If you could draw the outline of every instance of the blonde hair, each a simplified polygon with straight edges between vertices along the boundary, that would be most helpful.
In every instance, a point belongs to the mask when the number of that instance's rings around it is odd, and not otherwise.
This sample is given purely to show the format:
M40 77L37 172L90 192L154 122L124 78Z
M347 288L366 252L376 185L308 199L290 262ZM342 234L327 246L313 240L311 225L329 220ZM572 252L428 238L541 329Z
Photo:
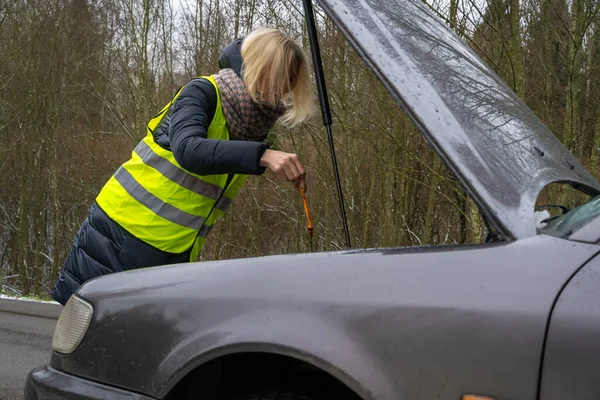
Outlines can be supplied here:
M290 37L282 31L272 28L259 28L250 33L243 41L241 52L243 63L243 79L250 94L254 101L266 103L275 106L280 102L284 102L288 110L280 120L284 125L294 126L309 118L315 107L306 56L302 48Z

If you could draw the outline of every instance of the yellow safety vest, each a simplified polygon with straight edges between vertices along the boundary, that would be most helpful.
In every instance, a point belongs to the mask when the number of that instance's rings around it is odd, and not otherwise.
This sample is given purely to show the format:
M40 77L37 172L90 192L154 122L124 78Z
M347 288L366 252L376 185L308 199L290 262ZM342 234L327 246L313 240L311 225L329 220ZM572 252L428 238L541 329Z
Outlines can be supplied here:
M96 201L109 217L137 238L165 252L180 254L191 250L190 260L194 261L202 248L210 231L215 223L224 213L230 203L247 179L248 175L228 174L202 176L183 169L176 160L172 152L161 147L154 140L153 132L181 92L182 87L169 103L147 124L147 135L132 152L132 158L120 166L98 195ZM229 140L229 134L221 106L219 88L212 76L204 77L208 79L216 89L217 103L214 116L208 128L208 138Z

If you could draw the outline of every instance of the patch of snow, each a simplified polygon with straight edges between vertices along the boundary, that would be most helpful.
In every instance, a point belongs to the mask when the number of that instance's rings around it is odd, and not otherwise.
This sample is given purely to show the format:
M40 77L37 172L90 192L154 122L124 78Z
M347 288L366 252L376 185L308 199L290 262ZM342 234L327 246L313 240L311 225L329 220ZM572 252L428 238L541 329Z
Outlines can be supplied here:
M60 304L55 301L47 301L30 298L24 297L17 297L0 294L0 299L6 299L23 301L27 301L41 303L58 304Z

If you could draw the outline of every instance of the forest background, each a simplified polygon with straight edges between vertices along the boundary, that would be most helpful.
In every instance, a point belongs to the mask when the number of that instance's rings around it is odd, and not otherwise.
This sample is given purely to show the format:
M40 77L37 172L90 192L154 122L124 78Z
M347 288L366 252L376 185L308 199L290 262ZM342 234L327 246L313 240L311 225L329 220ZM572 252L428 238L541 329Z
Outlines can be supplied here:
M300 0L0 0L0 278L3 294L48 296L77 230L101 187L144 135L146 122L192 77L216 72L217 57L225 44L259 26L275 26L286 30L309 50ZM315 6L320 44L334 120L333 130L354 248L433 244L478 243L485 239L485 226L476 207L409 120L320 8ZM596 177L600 176L598 149L600 145L600 0L427 0L428 6L486 61ZM310 251L300 196L291 185L270 174L251 178L228 212L212 232L200 260L207 260ZM314 249L318 251L344 248L344 238L326 135L318 112L312 120L293 130L277 127L268 138L275 148L298 153L308 170L309 199L315 225Z

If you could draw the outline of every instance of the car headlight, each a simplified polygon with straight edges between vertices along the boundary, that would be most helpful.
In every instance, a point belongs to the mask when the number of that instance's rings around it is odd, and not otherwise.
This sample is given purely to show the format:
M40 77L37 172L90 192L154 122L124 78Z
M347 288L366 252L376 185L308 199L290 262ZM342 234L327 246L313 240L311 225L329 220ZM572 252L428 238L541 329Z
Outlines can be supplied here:
M66 304L59 317L54 333L53 342L52 346L54 351L64 354L72 353L77 347L83 338L91 321L93 313L93 306L76 295L72 295Z

